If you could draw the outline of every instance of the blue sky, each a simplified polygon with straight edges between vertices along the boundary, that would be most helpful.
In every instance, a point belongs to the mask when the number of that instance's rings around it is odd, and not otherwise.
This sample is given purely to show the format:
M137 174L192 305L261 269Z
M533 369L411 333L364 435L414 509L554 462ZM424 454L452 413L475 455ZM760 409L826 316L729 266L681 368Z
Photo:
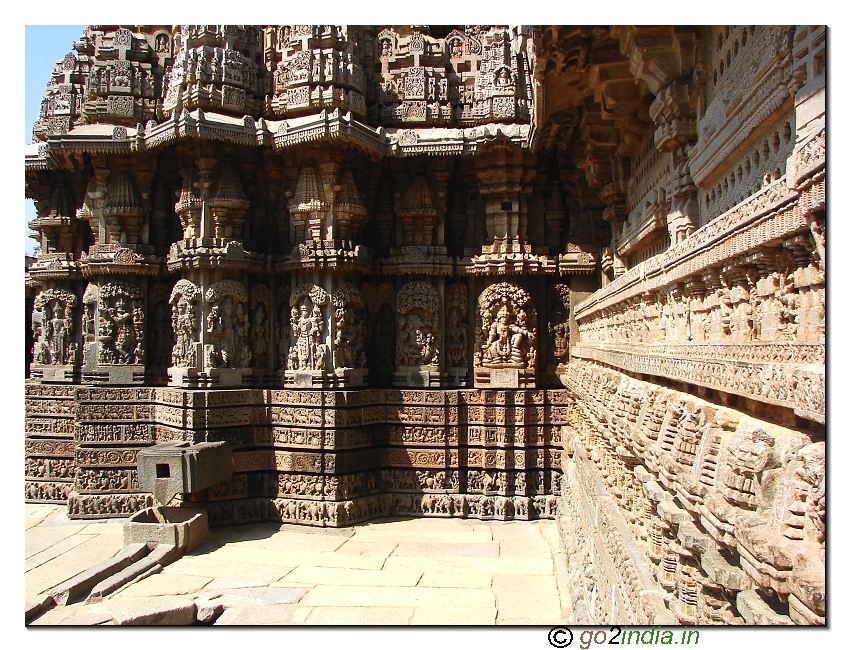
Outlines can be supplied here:
M26 25L25 30L25 105L24 144L32 143L32 125L37 120L43 94L52 72L54 64L72 50L72 43L80 38L86 26L81 25L69 26L44 26ZM26 253L31 254L36 242L28 237L27 223L36 217L33 201L25 200L24 234Z

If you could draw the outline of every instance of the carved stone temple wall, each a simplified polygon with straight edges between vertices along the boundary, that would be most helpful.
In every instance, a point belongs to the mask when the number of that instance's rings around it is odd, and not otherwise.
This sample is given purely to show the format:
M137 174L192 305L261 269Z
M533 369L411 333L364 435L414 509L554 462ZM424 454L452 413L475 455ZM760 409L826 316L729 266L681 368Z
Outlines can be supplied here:
M27 270L26 501L66 503L71 518L126 516L154 502L138 485L137 454L145 447L169 441L226 441L234 452L231 480L182 499L206 507L213 526L264 520L339 527L390 515L556 520L567 557L576 622L648 624L821 624L825 623L825 31L823 26L686 27L219 25L145 26L93 25L55 67L25 157L27 197L34 199L38 216L30 225L41 252Z

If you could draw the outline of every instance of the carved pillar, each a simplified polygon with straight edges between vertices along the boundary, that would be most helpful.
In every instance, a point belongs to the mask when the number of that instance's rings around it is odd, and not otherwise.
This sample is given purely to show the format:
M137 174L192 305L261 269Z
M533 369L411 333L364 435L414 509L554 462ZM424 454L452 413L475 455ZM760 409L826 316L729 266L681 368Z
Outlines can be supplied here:
M656 145L661 152L672 152L670 172L671 210L667 218L672 246L689 236L700 224L697 189L690 175L689 156L690 149L697 139L697 125L696 110L699 99L699 91L693 83L675 83L666 87L658 93L650 108L650 114L657 126L654 136Z

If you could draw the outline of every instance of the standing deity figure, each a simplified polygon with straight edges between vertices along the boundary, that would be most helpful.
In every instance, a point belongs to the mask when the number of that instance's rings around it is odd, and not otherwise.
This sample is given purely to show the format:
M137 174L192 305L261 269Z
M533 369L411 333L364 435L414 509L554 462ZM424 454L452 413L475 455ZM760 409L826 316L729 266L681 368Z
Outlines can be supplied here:
M451 309L448 316L449 320L447 329L448 343L447 345L450 365L455 366L461 366L466 364L466 353L468 337L467 330L462 321L460 312L456 309Z
M325 325L322 306L328 304L330 296L318 285L303 285L297 288L290 300L291 311L290 330L290 347L287 363L287 371L325 370L327 361L327 347L324 343Z
M207 361L210 367L227 368L245 368L250 358L250 353L247 342L248 326L247 317L243 305L248 300L243 284L230 280L222 280L211 285L206 294L206 299L211 305L206 324L209 346L206 350Z
M33 350L35 363L47 365L67 365L76 363L77 350L73 340L73 324L72 311L76 303L76 296L65 290L45 290L36 297L32 317L33 332L36 339Z
M172 307L172 328L174 332L175 342L172 351L172 366L177 367L193 367L197 365L196 351L195 346L198 327L196 311L197 303L201 293L198 287L188 280L179 280L173 289L169 302Z
M50 342L50 350L53 363L63 364L67 353L68 339L71 327L70 319L66 318L65 306L61 303L57 302L54 306L52 312L52 317L47 320L47 335Z
M265 307L263 303L258 303L251 316L251 329L253 337L251 345L251 358L259 365L265 365L267 355L268 343L268 321Z

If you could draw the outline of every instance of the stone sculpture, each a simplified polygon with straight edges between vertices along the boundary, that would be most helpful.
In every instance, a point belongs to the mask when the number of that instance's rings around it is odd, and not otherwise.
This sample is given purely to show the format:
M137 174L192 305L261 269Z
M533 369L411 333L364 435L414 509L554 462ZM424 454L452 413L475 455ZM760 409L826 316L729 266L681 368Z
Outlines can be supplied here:
M41 249L26 271L25 500L66 504L71 518L126 516L152 502L137 484L138 450L167 441L220 440L233 447L233 478L192 497L216 526L265 521L343 527L387 515L558 520L577 624L616 620L632 625L825 624L826 35L824 26L314 25L93 25L53 69L25 156L25 189L38 214L29 226Z

